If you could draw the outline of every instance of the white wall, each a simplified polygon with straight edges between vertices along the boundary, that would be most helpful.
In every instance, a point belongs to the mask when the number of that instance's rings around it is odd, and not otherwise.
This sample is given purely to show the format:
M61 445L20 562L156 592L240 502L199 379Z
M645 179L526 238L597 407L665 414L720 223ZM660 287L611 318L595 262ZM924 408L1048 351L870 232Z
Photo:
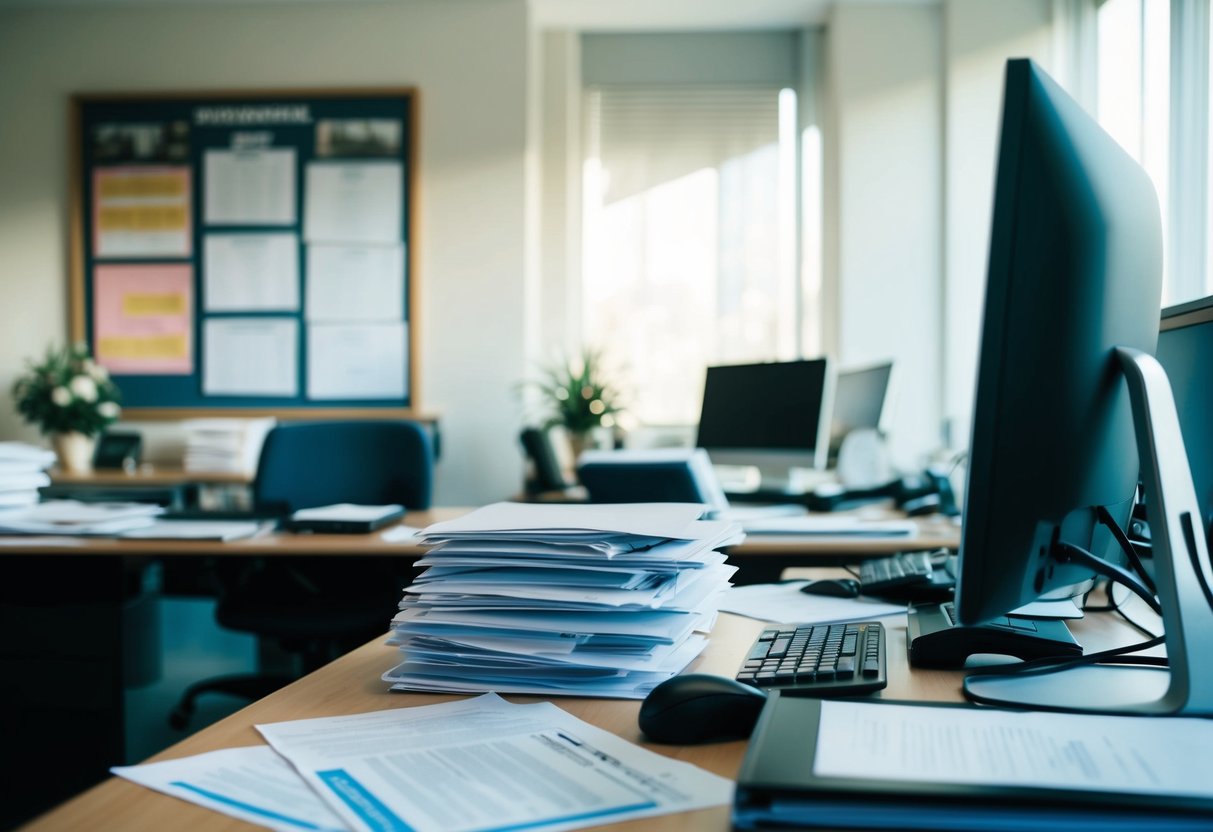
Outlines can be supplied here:
M940 442L943 257L943 53L940 14L937 6L860 4L835 6L827 26L826 69L823 320L827 349L845 367L891 358L895 360L895 385L886 412L893 462L913 468Z
M67 99L73 92L357 86L415 86L420 90L417 252L420 405L441 417L445 452L438 471L436 502L447 504L475 504L515 493L521 482L516 383L527 371L525 355L527 272L533 261L524 225L530 205L527 154L534 126L527 116L530 38L525 0L403 0L391 4L339 3L90 8L0 11L0 388L0 438L36 438L16 417L7 391L25 359L67 335Z

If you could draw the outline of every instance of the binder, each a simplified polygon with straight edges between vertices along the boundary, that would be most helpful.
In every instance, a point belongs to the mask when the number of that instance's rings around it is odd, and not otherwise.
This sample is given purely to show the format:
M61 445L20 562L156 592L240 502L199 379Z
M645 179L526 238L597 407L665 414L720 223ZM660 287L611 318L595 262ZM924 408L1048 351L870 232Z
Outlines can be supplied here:
M814 772L823 706L822 700L784 695L773 690L757 724L739 775L734 799L733 824L739 830L791 828L935 830L993 829L1002 832L1040 832L1044 830L1185 830L1213 828L1213 798L1192 793L1146 794L1112 790L913 781L878 776L819 776ZM1181 721L1163 717L1107 717L1114 720L1145 719L1156 725L1160 734L1185 731L1190 726L1166 723ZM971 705L895 703L882 700L863 704L867 709L898 705L972 711ZM1001 712L1013 720L1023 713ZM1192 725L1205 720L1181 720ZM1165 756L1167 747L1156 750Z

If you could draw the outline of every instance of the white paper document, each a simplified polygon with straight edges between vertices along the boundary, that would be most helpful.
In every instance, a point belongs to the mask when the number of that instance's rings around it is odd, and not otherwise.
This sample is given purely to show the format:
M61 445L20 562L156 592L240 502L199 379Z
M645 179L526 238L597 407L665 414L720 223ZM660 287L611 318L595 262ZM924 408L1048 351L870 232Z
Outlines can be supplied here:
M203 394L208 395L291 397L298 395L298 337L296 320L283 318L251 318L209 318L204 324Z
M306 242L399 244L403 236L403 165L393 161L359 161L355 162L314 162L307 165L306 176L304 231Z
M707 527L694 525L705 508L699 504L668 503L614 504L556 504L500 502L483 507L453 520L436 523L426 528L427 537L458 533L490 532L496 534L514 531L542 532L555 536L571 531L618 532L642 536L676 539L700 539L697 530Z
M272 233L268 234L206 234L204 242L204 307L206 311L293 311L299 308L299 239L294 233Z
M732 795L731 781L644 749L578 719L550 703L513 705L490 693L474 699L349 716L260 725L256 727L352 829L368 832L410 829L419 832L519 829L554 831L728 804Z
M817 776L995 786L1020 786L1213 798L1213 781L1200 761L1205 759L1213 738L1213 722L1201 719L1107 716L1005 711L988 708L949 708L857 703L823 700L813 770Z
M404 247L400 244L386 245L335 245L311 244L307 252L306 320L315 322L388 321L401 321L405 313Z
M263 225L284 226L296 223L296 152L294 148L276 148L272 149L210 150L205 151L205 185L203 207L205 223L215 225Z
M407 352L406 324L402 322L345 324L308 323L308 348L307 397L312 400L355 400L402 399L407 395L406 374Z
M814 624L869 620L894 615L906 615L906 604L890 604L868 598L840 598L806 594L800 591L809 581L790 581L785 583L758 584L729 588L719 596L719 610L760 620L781 623L797 623Z
M843 516L814 516L765 518L743 522L743 528L747 534L761 535L871 537L911 537L917 535L918 527L912 520L897 520L875 521Z
M268 746L252 746L215 751L184 758L149 764L111 768L112 773L155 790L248 822L284 832L315 830L319 832L344 832L347 828L344 822L325 804L284 759Z
M161 540L208 540L229 541L250 538L269 533L274 527L272 523L253 521L197 520L167 520L156 520L153 524L124 532L118 536L128 539Z
M347 503L329 505L297 510L291 516L291 520L302 521L339 521L372 522L393 514L403 512L403 506L398 504L382 505L363 505Z

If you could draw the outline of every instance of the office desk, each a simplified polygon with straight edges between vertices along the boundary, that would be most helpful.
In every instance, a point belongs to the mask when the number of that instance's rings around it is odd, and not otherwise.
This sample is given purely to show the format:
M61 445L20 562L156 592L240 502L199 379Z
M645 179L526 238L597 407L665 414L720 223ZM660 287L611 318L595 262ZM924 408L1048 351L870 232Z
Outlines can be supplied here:
M447 701L456 696L414 693L390 693L380 675L398 662L398 650L377 640L152 757L150 761L175 758L228 747L263 744L254 724L364 712ZM134 832L186 828L203 832L234 832L255 827L113 777L23 827L28 832L58 832L71 829ZM924 701L960 701L960 672L910 670L905 659L905 625L888 618L889 685L879 698ZM727 675L734 673L763 623L726 614L721 616L707 650L690 669ZM578 717L635 742L644 742L636 723L639 702L622 700L554 698L555 703ZM649 745L652 749L735 780L747 743L738 741L689 747ZM729 808L718 808L621 824L609 828L680 830L729 830ZM1134 639L1131 629L1106 613L1072 623L1075 634L1093 650ZM506 695L509 700L522 703L542 700L538 697Z
M48 805L98 781L112 765L124 761L123 678L124 607L129 600L129 562L150 559L254 557L393 557L414 560L423 550L415 544L385 542L380 535L275 534L233 542L0 537L0 663L4 678L0 691L0 770L21 772L28 782L17 781L15 796L5 792L14 785L0 786L0 829L23 814L19 806ZM729 558L740 567L737 581L776 580L785 567L848 561L898 550L908 541L894 538L768 538L752 539L729 550ZM408 513L405 523L420 527L465 513L467 509L450 508ZM954 525L937 530L930 524L914 545L945 545L956 538ZM64 753L70 754L70 766L64 766Z

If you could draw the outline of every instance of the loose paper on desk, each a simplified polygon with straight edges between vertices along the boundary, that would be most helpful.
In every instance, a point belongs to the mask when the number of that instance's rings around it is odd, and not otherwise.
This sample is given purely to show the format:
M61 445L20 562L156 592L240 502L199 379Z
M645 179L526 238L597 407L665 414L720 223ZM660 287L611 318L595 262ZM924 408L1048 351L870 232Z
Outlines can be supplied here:
M999 786L1019 786L1213 798L1213 783L1203 762L1213 744L1213 722L1203 719L1111 716L1006 711L989 708L949 708L888 704L822 701L813 771L816 776Z
M267 746L251 746L214 751L189 757L142 765L111 768L112 773L155 790L245 821L283 832L299 832L302 828L322 832L346 832L347 826L316 794L283 758Z
M841 598L805 594L800 591L809 581L790 581L785 583L759 584L729 588L720 597L718 610L765 621L784 623L824 624L851 621L861 621L894 615L905 615L906 606L886 603L868 598Z
M844 516L814 516L799 517L778 517L745 521L743 526L746 533L757 535L873 537L910 537L917 533L918 527L912 520L894 520L876 521Z
M733 783L694 766L656 754L576 718L550 703L514 705L491 693L472 699L347 716L304 720L256 726L265 737L352 828L364 832L405 829L427 832L526 828L548 832L728 804Z

